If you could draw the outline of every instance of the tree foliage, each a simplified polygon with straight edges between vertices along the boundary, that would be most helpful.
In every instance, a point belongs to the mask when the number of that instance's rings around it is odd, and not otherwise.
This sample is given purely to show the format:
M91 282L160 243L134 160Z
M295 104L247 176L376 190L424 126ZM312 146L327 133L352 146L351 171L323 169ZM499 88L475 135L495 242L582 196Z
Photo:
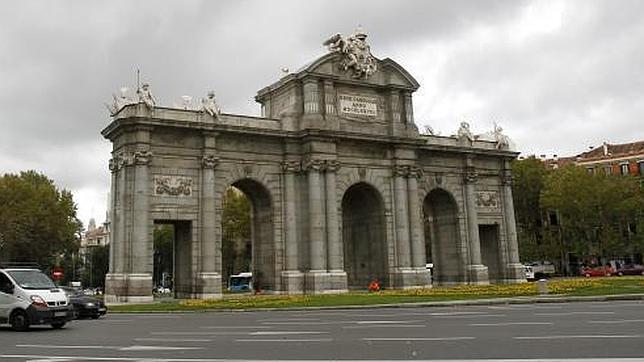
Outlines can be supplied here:
M249 201L243 193L235 188L231 187L226 191L223 203L222 224L222 255L224 266L224 278L232 274L249 271L251 267L251 261L250 220L251 206Z
M601 173L589 173L586 169L572 165L547 171L542 162L532 157L527 159L515 161L513 168L515 177L514 196L522 260L559 260L561 268L569 263L568 256L573 255L583 261L590 258L602 260L621 258L631 258L642 253L644 233L642 227L644 212L644 196L638 179L632 176L608 175Z
M76 216L76 207L71 192L64 190L59 190L50 179L43 175L34 171L26 171L19 174L6 174L0 177L0 260L20 262L36 262L45 270L70 258L78 249L82 224Z

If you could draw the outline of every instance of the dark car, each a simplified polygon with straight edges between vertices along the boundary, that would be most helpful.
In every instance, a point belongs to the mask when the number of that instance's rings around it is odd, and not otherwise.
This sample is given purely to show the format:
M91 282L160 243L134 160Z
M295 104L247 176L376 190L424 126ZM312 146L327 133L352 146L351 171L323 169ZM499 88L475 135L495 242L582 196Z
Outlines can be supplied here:
M630 265L619 268L615 273L619 276L626 275L644 275L644 266L640 265Z
M89 318L96 319L106 314L107 308L102 300L85 295L82 290L72 288L64 287L62 289L66 292L70 299L70 301L73 306L76 319L77 318Z

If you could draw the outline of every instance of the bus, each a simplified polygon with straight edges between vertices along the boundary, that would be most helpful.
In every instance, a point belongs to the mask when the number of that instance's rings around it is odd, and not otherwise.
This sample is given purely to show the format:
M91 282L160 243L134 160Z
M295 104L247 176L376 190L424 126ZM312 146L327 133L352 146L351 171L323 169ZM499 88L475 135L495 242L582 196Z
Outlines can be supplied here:
M228 285L228 291L233 292L248 292L253 291L253 279L252 272L244 272L229 276Z

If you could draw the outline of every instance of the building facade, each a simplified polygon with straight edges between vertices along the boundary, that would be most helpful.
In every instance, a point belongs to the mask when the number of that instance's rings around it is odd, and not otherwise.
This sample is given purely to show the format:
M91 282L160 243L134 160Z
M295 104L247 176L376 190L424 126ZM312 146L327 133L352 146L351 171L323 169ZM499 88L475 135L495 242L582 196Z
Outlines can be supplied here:
M246 194L252 205L252 273L263 290L269 293L312 294L344 292L353 288L365 288L370 280L377 279L387 288L428 288L432 282L426 263L434 263L434 284L509 283L525 280L519 260L512 196L510 163L516 156L501 136L495 141L478 140L464 123L455 137L420 135L414 123L412 94L420 86L408 72L391 59L377 59L370 54L365 33L358 32L347 38L338 35L328 40L330 52L301 69L260 90L255 98L262 105L262 118L220 113L212 93L198 110L157 107L147 87L139 93L139 100L115 107L112 123L101 133L112 142L111 230L110 271L106 279L107 302L138 302L151 300L153 259L152 231L155 223L173 223L175 231L175 292L178 297L219 298L222 292L221 214L223 194L232 185Z

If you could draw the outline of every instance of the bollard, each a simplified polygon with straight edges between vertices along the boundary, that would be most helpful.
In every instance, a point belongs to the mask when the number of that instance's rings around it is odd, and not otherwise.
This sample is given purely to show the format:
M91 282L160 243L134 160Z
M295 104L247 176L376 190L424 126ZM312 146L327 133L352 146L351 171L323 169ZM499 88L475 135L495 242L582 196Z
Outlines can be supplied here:
M537 286L539 295L547 295L548 293L548 289L547 280L545 279L539 279L537 283Z

